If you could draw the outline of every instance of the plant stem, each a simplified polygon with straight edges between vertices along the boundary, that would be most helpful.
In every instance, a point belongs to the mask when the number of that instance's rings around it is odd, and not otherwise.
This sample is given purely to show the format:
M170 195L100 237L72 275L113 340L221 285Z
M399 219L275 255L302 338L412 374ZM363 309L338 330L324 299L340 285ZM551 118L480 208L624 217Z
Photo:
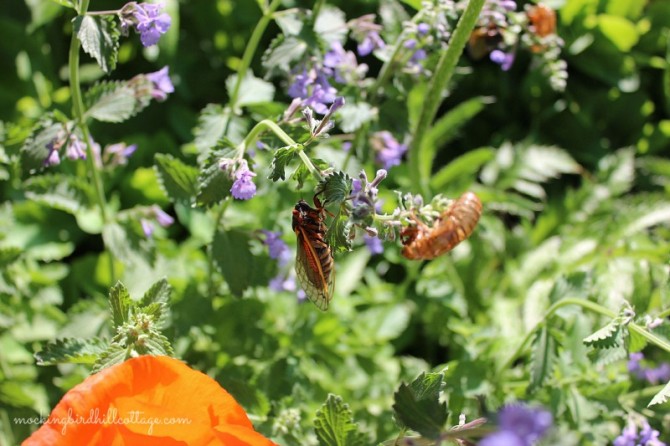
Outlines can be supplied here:
M76 124L81 130L86 146L86 160L87 168L92 180L102 221L104 226L108 222L107 207L102 181L97 167L95 163L95 156L92 146L92 139L85 118L85 109L82 96L80 81L79 63L80 59L80 43L76 34L73 29L69 53L69 79L72 98L73 112ZM80 15L86 15L89 4L89 0L82 0L78 11ZM110 257L110 270L112 283L114 283L116 275L114 265L114 259Z
M640 326L632 322L627 325L629 330L642 336L652 343L663 349L668 352L670 352L670 344L655 334Z
M408 155L410 177L413 188L423 194L427 194L429 190L428 180L431 172L425 172L426 168L431 160L422 160L422 147L429 129L433 122L442 101L443 93L452 77L456 66L474 27L485 0L469 0L465 10L458 22L447 49L440 58L428 88L418 122L412 136L411 150Z
M546 312L543 318L528 332L512 355L507 359L499 369L499 373L510 367L512 363L521 353L531 338L541 327L545 325L547 321L556 311L562 307L570 305L577 305L603 315L610 318L614 318L618 315L612 311L596 303L586 300L578 298L566 298L554 303Z
M254 126L237 148L238 154L240 157L246 149L263 131L270 130L282 141L289 146L299 146L297 151L298 155L306 166L311 174L319 181L323 180L323 176L321 173L314 165L309 158L304 152L304 147L302 144L298 144L275 123L271 120L265 119Z
M322 7L325 2L325 0L317 0L314 5L312 9L312 17L314 21L316 21Z
M273 0L266 10L263 11L263 15L257 24L249 39L249 41L245 49L237 74L237 78L229 101L230 106L234 111L238 99L242 81L246 77L246 73L250 65L261 38L271 19L274 12L280 4L282 0Z

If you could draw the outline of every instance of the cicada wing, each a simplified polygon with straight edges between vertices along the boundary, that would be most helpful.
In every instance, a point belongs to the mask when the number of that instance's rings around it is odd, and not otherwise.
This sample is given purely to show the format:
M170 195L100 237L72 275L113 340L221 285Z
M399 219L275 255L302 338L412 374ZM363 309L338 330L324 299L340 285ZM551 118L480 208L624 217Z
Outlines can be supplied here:
M300 283L308 298L320 309L324 311L328 309L329 302L332 298L334 287L334 271L331 271L326 277L322 268L321 262L310 242L306 238L302 230L299 230L297 252L295 267L296 273Z

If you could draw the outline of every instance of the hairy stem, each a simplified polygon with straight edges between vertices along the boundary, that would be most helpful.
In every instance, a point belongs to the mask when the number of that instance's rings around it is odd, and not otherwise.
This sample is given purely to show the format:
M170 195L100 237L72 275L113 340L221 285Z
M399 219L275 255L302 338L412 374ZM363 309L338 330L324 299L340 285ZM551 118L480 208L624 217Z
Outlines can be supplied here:
M446 51L441 55L433 76L430 81L418 122L412 136L411 150L408 155L411 182L414 189L425 195L428 191L429 172L424 172L421 167L427 161L421 159L422 147L429 129L433 122L442 101L443 93L449 82L476 22L485 0L469 0L465 10L458 22Z
M271 21L273 13L281 3L281 0L273 0L266 10L263 11L263 15L256 26L249 39L249 41L245 49L237 74L237 78L229 101L230 107L234 110L238 99L242 81L245 77L256 51L261 38L265 30Z
M86 111L84 106L80 82L79 62L80 60L80 43L76 34L73 29L70 46L69 55L69 80L72 99L73 111L77 126L81 129L86 147L86 160L87 168L92 180L103 225L108 222L107 207L101 176L95 163L95 156L92 146L92 139L85 118ZM80 15L86 15L89 4L89 0L82 0L78 11ZM112 282L115 282L115 275L114 260L110 258L110 270Z

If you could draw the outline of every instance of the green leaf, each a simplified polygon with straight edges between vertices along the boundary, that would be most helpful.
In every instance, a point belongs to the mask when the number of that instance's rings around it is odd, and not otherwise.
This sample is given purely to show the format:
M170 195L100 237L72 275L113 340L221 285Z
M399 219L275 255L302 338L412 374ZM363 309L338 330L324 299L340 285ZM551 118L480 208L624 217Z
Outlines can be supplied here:
M157 153L154 158L155 160L155 168L160 185L172 202L176 202L180 201L189 203L193 201L198 189L198 176L199 172L197 168L188 165L168 154Z
M247 105L273 101L275 90L274 85L254 76L250 69L241 83L236 104L234 106L241 107ZM237 74L232 74L226 81L226 86L229 96L232 97L233 89L237 80Z
M597 348L610 348L619 346L620 320L618 317L613 319L606 325L592 334L583 339L583 342L587 345Z
M74 30L82 46L83 50L94 58L105 73L109 73L115 68L117 60L120 34L113 16L97 16L85 15L74 18Z
M606 37L616 46L619 51L624 52L630 51L632 47L636 45L640 37L637 29L634 23L624 18L606 14L600 14L597 16L598 24L598 28L602 33Z
M18 247L5 246L0 248L0 267L4 268L9 265L15 261L20 257L22 253L22 249Z
M250 250L250 237L248 233L237 229L217 230L214 236L211 247L213 260L226 281L233 295L241 297L246 289L253 286L267 285L270 278L271 263L268 255L254 255Z
M457 132L475 116L484 109L485 105L492 102L489 98L481 97L477 97L464 102L456 106L435 122L430 129L418 154L421 172L425 177L430 177L432 168L437 151L457 135Z
M662 404L666 402L670 399L670 382L668 382L652 399L651 401L648 405L648 407L659 404Z
M87 91L84 97L84 101L87 108L86 115L99 121L117 123L124 121L133 116L143 108L143 104L136 99L136 91L125 82L113 81L115 82L101 82L96 84Z
M294 36L299 34L307 20L305 10L296 8L294 9L289 9L277 12L273 16L275 22L280 28L284 36Z
M343 252L351 251L351 242L350 233L351 227L350 220L341 207L340 210L332 220L329 225L325 235L325 239L334 253Z
M263 56L262 62L264 67L269 71L277 70L289 72L293 65L293 62L301 58L307 49L308 46L306 42L294 36L285 36L281 35L273 40Z
M317 412L314 422L314 429L321 446L362 446L368 444L364 434L358 430L358 426L353 420L353 415L351 410L347 404L345 404L340 396L329 394L326 401Z
M47 145L57 137L58 133L64 129L64 124L54 121L53 115L47 115L38 122L33 128L30 135L25 141L21 148L21 161L24 172L33 172L44 167L46 159L49 153Z
M322 204L326 206L329 204L340 204L349 196L352 185L352 179L345 173L341 171L337 171L325 177L317 186L315 194L323 194Z
M243 119L232 115L230 109L225 109L219 105L215 104L209 104L202 110L198 119L198 123L194 131L195 137L194 142L200 153L205 153L215 147L222 138L226 138L232 141L242 141L246 133L246 127Z
M326 43L328 48L335 41L343 43L348 31L345 14L343 11L335 7L326 4L320 11L314 25L314 32Z
M37 202L41 203L56 209L62 210L71 214L75 214L89 207L94 200L94 193L93 186L87 181L83 179L68 175L55 174L33 177L27 180L24 185L26 192L26 197Z
M169 312L169 307L168 303L173 289L169 284L166 278L162 278L151 286L150 289L145 292L139 304L141 308L142 313L150 315L159 327L167 323L167 319Z
M109 302L113 326L118 327L124 324L128 319L130 313L130 309L133 304L132 300L126 287L121 282L117 282L110 290L109 295Z
M226 171L221 169L219 165L221 158L228 158L232 153L231 149L218 150L213 151L205 162L198 178L198 190L196 198L196 203L200 206L208 207L221 201L230 195L230 190L233 184L233 180Z
M555 364L556 356L556 344L547 327L543 326L537 334L534 339L531 358L530 377L528 392L531 393L540 388L546 381L549 377Z
M440 392L444 384L444 373L422 373L409 385L402 383L394 395L393 409L396 420L404 426L418 432L425 437L432 439L437 439L444 428L448 413L446 403L440 401Z
M310 172L304 163L300 163L297 168L291 176L291 178L297 181L296 189L302 189L306 180L312 176ZM324 160L316 158L310 158L315 167L320 171L324 171L330 167L329 163Z
M350 133L355 131L362 127L366 123L372 121L377 115L377 109L372 107L371 105L365 102L360 102L356 103L347 103L338 111L340 118L339 126L343 132Z
M279 180L285 180L285 169L294 157L297 151L301 149L301 145L292 145L279 148L274 152L274 156L272 161L271 172L268 178L275 182Z
M95 338L90 340L86 340L73 338L64 338L46 344L41 351L35 353L36 363L43 366L64 363L93 364L105 350L106 345L102 340Z
M106 368L122 363L129 358L129 350L122 346L115 344L111 344L105 351L101 353L98 359L94 364L92 369L92 373L96 373Z
M447 187L450 183L455 182L461 179L471 182L474 180L476 172L486 163L493 159L495 155L494 149L488 147L484 147L469 151L456 158L437 172L431 179L431 187L435 190L442 190Z

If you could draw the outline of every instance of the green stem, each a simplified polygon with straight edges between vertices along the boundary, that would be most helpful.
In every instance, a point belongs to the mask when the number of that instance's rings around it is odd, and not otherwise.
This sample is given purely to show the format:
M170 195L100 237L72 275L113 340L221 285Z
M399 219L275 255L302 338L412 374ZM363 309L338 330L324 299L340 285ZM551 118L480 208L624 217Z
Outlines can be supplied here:
M107 207L102 181L97 167L95 163L95 155L93 151L91 136L85 118L85 111L80 82L79 62L80 60L80 43L75 32L73 30L69 53L69 77L74 117L77 125L81 129L86 148L86 158L87 170L91 176L103 225L108 222ZM80 15L85 15L89 6L89 0L82 0L78 11ZM110 268L112 283L114 283L116 275L114 265L114 259L110 257Z
M657 336L653 333L642 327L632 322L628 324L629 331L634 332L642 336L652 343L663 349L668 352L670 352L670 344L661 338Z
M499 369L500 373L501 372L510 367L512 363L521 353L531 338L541 327L545 325L547 320L559 309L565 306L572 305L577 305L603 315L610 318L614 318L618 315L612 311L596 303L586 300L578 298L565 298L553 304L546 312L543 318L528 332L512 355L507 359Z
M314 5L312 9L312 17L314 21L316 21L322 7L325 2L325 0L317 0Z
M210 242L209 246L208 261L207 269L208 267L208 275L207 286L208 294L210 297L214 295L214 282L213 280L215 276L214 259ZM221 224L223 217L228 206L231 200L226 199L220 206L215 219L214 234L216 232Z
M657 317L660 319L664 319L670 316L670 309L669 309L660 313Z
M458 22L447 49L442 55L439 60L433 76L430 81L416 129L414 129L410 153L408 155L408 160L410 172L410 178L414 189L426 195L429 189L428 183L429 177L428 172L422 172L422 161L421 157L422 149L428 131L434 120L442 100L444 91L450 81L460 57L474 28L485 0L469 0L465 10Z
M230 107L234 110L238 99L242 81L246 77L246 73L251 63L262 36L272 18L273 13L281 3L281 0L273 0L266 10L263 11L263 15L256 26L249 39L249 41L245 49L237 74L237 78L229 101Z
M321 173L314 165L309 158L304 152L304 147L302 144L298 144L275 123L271 120L265 119L255 125L242 142L237 146L238 156L241 156L249 145L263 132L267 130L271 131L283 142L289 146L299 146L298 151L298 155L306 166L311 174L319 181L323 180L323 176Z

